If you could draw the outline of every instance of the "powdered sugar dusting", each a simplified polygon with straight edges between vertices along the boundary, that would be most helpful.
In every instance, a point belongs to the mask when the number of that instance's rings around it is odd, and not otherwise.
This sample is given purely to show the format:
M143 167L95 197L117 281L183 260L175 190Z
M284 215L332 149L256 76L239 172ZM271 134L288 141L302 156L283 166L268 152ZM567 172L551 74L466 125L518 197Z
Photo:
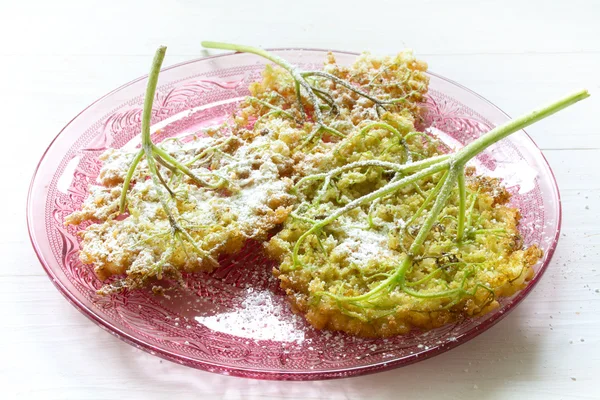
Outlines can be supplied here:
M233 213L237 215L238 221L247 234L251 234L258 226L266 213L269 211L268 201L273 196L280 196L287 193L289 184L279 178L276 165L271 162L266 162L257 170L253 171L248 179L249 184L241 188L240 192L230 198L229 205Z
M205 317L195 316L196 321L213 330L241 337L259 340L269 340L285 342L302 342L304 338L304 332L301 328L301 322L297 316L289 313L284 309L285 303L277 301L270 291L256 291L249 287L242 303L235 311Z
M380 260L383 258L395 256L390 249L389 251L387 234L378 231L355 228L346 228L347 236L340 245L336 248L336 252L341 252L346 253L350 262L359 265L365 264L371 260Z

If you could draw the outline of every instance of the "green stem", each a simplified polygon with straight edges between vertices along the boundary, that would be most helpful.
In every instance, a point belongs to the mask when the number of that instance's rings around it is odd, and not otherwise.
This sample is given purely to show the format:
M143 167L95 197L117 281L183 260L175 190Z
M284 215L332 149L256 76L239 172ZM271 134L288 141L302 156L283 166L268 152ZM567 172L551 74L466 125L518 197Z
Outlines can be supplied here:
M513 133L541 120L575 103L589 97L589 92L586 90L580 90L566 96L559 100L542 107L515 119L509 121L495 128L481 137L467 145L456 153L453 157L455 164L464 165L475 156L493 144L505 138Z
M474 212L474 208L477 200L478 192L472 195L472 198L471 203L468 210L464 230L468 231L471 229L473 216Z
M428 274L428 275L421 279L413 282L405 282L405 286L411 287L418 286L422 284L427 282L437 275L439 272L443 271L443 267L439 267L432 272Z
M151 157L153 144L152 144L150 136L150 125L152 113L152 108L158 80L160 69L165 56L166 50L166 46L160 46L157 50L154 57L148 79L143 108L141 129L142 137L142 146L147 157Z
M123 189L119 201L119 212L122 213L125 211L125 205L127 201L127 194L135 169L145 154L148 159L152 156L152 142L150 139L150 121L152 117L152 105L156 91L156 86L158 82L158 76L167 48L162 46L156 50L148 78L148 84L146 87L146 94L144 98L144 108L142 114L142 149L136 155L131 164L123 182Z
M479 229L472 231L472 233L473 235L491 233L506 233L506 230L501 228L497 228L495 229Z
M284 59L260 48L249 46L226 43L208 41L204 41L200 44L206 48L221 49L254 54L269 60L283 68L289 72L293 79L299 104L300 111L304 116L304 109L302 103L302 96L301 89L304 89L309 100L313 107L314 118L316 126L306 140L301 146L308 144L318 134L323 130L340 137L345 137L342 133L332 128L325 125L323 115L320 109L318 99L311 86L306 80L298 69Z
M461 168L457 177L459 197L458 224L457 222L457 240L458 242L462 241L464 233L465 214L466 206L466 190L464 169Z
M320 221L308 230L297 240L293 249L293 260L295 266L299 263L298 254L302 242L311 234L334 221L342 215L357 207L375 200L381 197L392 193L407 185L440 171L448 168L448 161L442 161L393 183L389 183L383 187L367 195L361 197L352 201L332 214L328 217Z
M344 138L345 136L344 134L335 129L323 124L320 124L320 129L330 133L337 137Z
M460 288L444 291L432 293L423 293L409 289L406 286L401 289L406 293L414 297L421 298L435 298L450 297L462 291Z
M300 73L303 77L312 76L317 76L331 80L340 85L358 94L359 95L368 99L382 108L382 104L386 104L391 103L390 101L380 100L362 91L355 87L351 84L344 80L334 75L325 72L319 71L308 71Z
M247 99L248 101L253 102L259 103L259 104L264 106L272 110L280 113L284 115L293 120L295 120L294 119L293 115L286 111L267 102L252 96L248 96Z
M375 295L381 292L392 285L399 281L403 281L405 272L409 268L412 263L412 258L407 256L402 262L399 268L395 271L393 275L383 281L378 285L372 289L368 292L361 295L355 296L343 297L345 296L338 296L329 292L323 292L317 293L328 295L334 298L339 301L350 302L358 302L371 299Z
M173 157L169 154L160 148L152 144L151 143L151 147L154 152L165 160L169 162L174 167L182 172L189 177L195 182L199 185L208 187L213 188L217 188L221 185L213 185L208 183L201 179L196 175L186 166L180 163Z
M201 46L208 48L226 50L234 51L239 52L249 53L257 55L267 59L279 65L290 72L292 72L296 68L284 59L269 52L260 48L249 46L228 43L220 42L206 41L202 41Z
M160 69L166 53L166 47L160 46L157 50L150 70L143 108L141 129L142 141L142 151L145 156L152 181L157 192L157 196L168 218L172 231L174 235L181 233L202 256L207 256L206 252L198 248L189 234L179 226L167 202L168 197L163 191L168 188L164 182L160 177L157 167L156 155L157 155L193 178L195 177L188 168L182 165L167 153L152 143L150 132L150 127L152 112L153 102L155 95ZM172 253L173 249L169 247L162 257ZM141 158L141 156L136 156L133 164Z
M448 159L450 155L441 155L408 164L401 164L377 160L367 160L350 163L334 169L326 173L310 175L301 179L296 183L295 187L298 187L302 184L308 181L316 180L335 176L346 171L357 168L368 167L380 167L389 169L399 173L409 173L421 170Z
M406 161L410 162L410 155L409 150L406 144L403 139L402 135L397 129L390 125L384 122L374 122L367 125L360 130L359 135L365 135L369 130L376 129L383 129L388 131L398 137L400 141L400 145L402 146L404 151L405 151Z
M455 168L451 168L447 177L437 197L435 202L426 219L421 227L417 236L409 248L409 253L413 254L419 252L422 245L442 210L446 204L446 202L455 186L457 179L457 172Z
M445 182L447 178L448 172L445 172L441 179L431 191L419 208L411 218L406 222L405 226L410 226L420 215L429 205L438 194Z
M204 41L200 44L206 48L228 50L254 54L269 60L288 71L292 76L295 82L297 93L300 99L300 86L306 91L314 107L315 119L321 125L323 120L321 112L318 106L318 102L309 84L302 76L297 68L284 59L260 48L249 46L218 42Z
M147 158L152 157L152 143L150 137L150 124L152 113L152 107L160 70L166 51L166 47L162 46L157 49L154 57L148 79L147 87L145 95L143 110L141 131L142 137L142 149L136 155L125 177L120 199L119 209L122 214L125 208L127 192L128 192L131 180L137 166L145 154Z
M143 108L141 128L142 140L142 148L145 155L150 173L160 201L163 208L170 218L171 214L162 192L162 185L158 178L158 174L153 152L154 146L151 140L150 131L150 127L154 97L155 95L160 69L166 52L166 47L162 46L157 49L151 68L148 79Z
M226 145L234 139L234 137L230 137L225 140L212 146L210 146L206 148L199 154L189 161L183 164L186 166L190 166L194 164L196 162L203 159L206 155L207 156L210 151L215 152L221 148L222 147ZM227 153L222 153L225 154Z
M298 106L299 109L301 114L302 120L306 120L306 112L305 112L302 100L301 89L299 81L295 81L294 85L295 89Z
M126 176L124 180L123 188L120 196L120 200L119 211L121 215L125 210L127 195L129 189L130 183L136 168L139 163L144 155L144 151L142 148L136 155L133 160L130 166Z

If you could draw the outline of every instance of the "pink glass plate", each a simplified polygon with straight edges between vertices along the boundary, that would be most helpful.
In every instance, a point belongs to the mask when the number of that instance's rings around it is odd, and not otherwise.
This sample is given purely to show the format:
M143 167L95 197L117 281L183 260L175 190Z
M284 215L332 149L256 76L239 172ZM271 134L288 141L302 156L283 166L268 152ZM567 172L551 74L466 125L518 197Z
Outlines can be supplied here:
M188 288L172 292L170 297L159 297L143 291L100 297L94 293L101 285L90 268L78 260L77 228L63 226L64 217L79 207L100 168L99 155L109 147L135 146L139 142L140 120L146 80L145 76L121 87L98 100L73 119L53 141L41 160L31 183L27 207L28 226L33 246L44 268L60 292L77 308L100 326L128 343L169 360L212 372L264 379L301 380L346 377L407 365L441 353L469 340L494 325L529 293L545 271L557 244L561 219L560 198L554 177L543 155L525 132L519 132L479 156L475 164L480 172L501 178L513 194L512 203L520 208L523 217L520 229L526 245L537 244L546 252L535 268L535 276L526 288L511 298L502 300L500 308L489 314L431 331L384 339L363 339L342 334L315 330L290 312L276 281L271 275L272 263L263 256L259 243L250 243L238 254L221 259L222 267L213 273L188 276ZM249 54L230 54L191 61L168 68L161 72L152 121L161 138L184 135L224 120L248 92L248 84L258 79L265 60ZM478 95L453 82L431 73L426 125L452 146L461 146L508 119L507 115ZM276 50L277 54L306 68L319 68L325 56L324 50ZM357 57L353 53L334 52L340 64L349 64Z

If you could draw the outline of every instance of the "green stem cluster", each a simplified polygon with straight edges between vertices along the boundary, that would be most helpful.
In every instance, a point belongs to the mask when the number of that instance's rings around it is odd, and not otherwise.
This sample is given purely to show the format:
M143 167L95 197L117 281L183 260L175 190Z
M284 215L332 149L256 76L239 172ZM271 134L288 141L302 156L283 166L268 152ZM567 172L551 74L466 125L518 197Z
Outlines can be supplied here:
M160 69L166 53L166 47L162 46L157 49L154 57L148 79L147 87L145 95L141 125L141 148L134 157L125 177L119 203L120 213L124 213L127 202L127 194L136 169L141 160L145 158L147 163L149 174L158 198L170 224L173 244L176 240L181 243L185 240L195 249L197 253L212 262L217 263L208 253L198 247L188 231L180 225L176 216L169 204L169 200L175 196L160 172L158 165L165 167L173 174L181 173L187 176L197 184L211 188L218 188L220 183L214 184L205 181L192 172L186 165L181 163L164 150L154 144L151 139L150 128L153 105ZM155 266L159 274L167 260L173 252L174 244L162 256Z
M378 112L385 110L387 106L404 102L414 93L410 93L401 98L393 99L380 99L361 90L350 83L332 74L321 71L304 71L280 57L260 48L242 45L208 41L204 41L200 44L206 48L226 50L255 54L273 62L288 71L293 80L300 113L303 117L307 116L303 101L303 96L312 107L314 127L305 139L302 146L308 145L316 139L320 139L325 132L338 137L346 137L343 133L325 123L325 119L320 106L334 107L332 94L314 86L306 79L315 77L331 81L362 97L366 98L374 103Z
M293 268L301 267L300 252L303 243L309 236L319 234L323 228L350 211L360 206L371 203L385 196L395 193L405 187L437 173L444 173L436 187L432 189L418 212L422 212L435 197L433 204L401 263L391 275L369 291L359 296L339 296L327 291L320 294L333 297L338 303L355 305L366 304L393 287L398 287L408 295L423 298L455 298L451 304L460 297L475 294L464 289L464 283L458 288L436 293L420 293L411 289L405 280L405 275L423 250L423 245L433 226L437 222L453 191L458 188L458 209L456 242L460 244L465 238L466 231L470 228L475 195L467 213L467 199L465 179L465 167L468 162L481 152L504 138L589 96L588 91L582 90L571 94L555 102L510 121L492 130L455 153L431 158L421 161L400 164L374 160L362 161L348 164L325 173L308 176L300 180L297 186L316 179L323 179L325 183L321 189L322 192L333 177L345 171L368 166L376 166L404 174L402 179L391 181L379 189L354 200L322 220L313 221L312 226L301 235L294 245L292 251ZM481 289L490 290L482 285L475 285L474 290Z

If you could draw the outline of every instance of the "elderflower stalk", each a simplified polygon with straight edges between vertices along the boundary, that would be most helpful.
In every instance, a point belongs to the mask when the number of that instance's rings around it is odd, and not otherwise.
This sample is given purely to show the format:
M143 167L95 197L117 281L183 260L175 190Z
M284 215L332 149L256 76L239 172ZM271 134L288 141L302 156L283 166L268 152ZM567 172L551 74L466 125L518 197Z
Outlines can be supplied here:
M446 176L442 177L443 184L438 194L433 188L436 198L435 203L422 224L404 259L394 273L368 292L357 296L339 296L329 292L320 293L334 298L340 302L356 304L358 302L371 300L375 296L394 285L399 286L401 290L412 296L424 298L443 297L451 297L455 295L473 295L462 288L434 293L422 294L406 287L405 275L417 256L422 251L422 247L433 226L437 221L453 190L458 186L459 192L459 206L456 241L460 242L464 237L465 223L466 195L464 170L466 164L480 153L492 145L514 133L579 101L589 97L587 90L580 90L495 128L443 160L423 168L417 168L415 173L395 182L391 182L377 190L354 200L327 218L317 222L298 239L293 248L293 257L294 267L300 266L299 253L302 242L311 234L319 231L325 226L349 211L357 207L397 191L408 184L441 171L446 171ZM405 168L410 168L413 163L401 165ZM476 285L475 289L479 288L487 289L481 285Z
M157 49L154 57L149 75L144 101L141 125L141 149L135 156L125 177L120 199L120 212L124 213L127 200L127 194L135 170L142 158L146 158L149 174L161 205L168 218L171 228L172 239L177 239L183 246L183 239L189 242L199 255L207 258L210 262L217 263L206 252L198 247L189 233L179 223L169 206L168 201L174 194L160 174L157 163L164 166L174 174L180 172L191 178L196 183L211 188L217 188L222 185L212 185L204 181L194 174L189 168L178 161L165 151L154 144L151 139L150 128L154 98L156 91L160 69L166 53L166 47L162 46ZM166 262L166 258L173 250L174 245L169 247L169 251L165 252L157 264L158 269Z
M305 117L305 112L302 100L303 93L307 98L307 100L313 108L313 117L315 124L311 132L304 141L302 146L309 144L316 138L321 138L324 131L342 138L346 136L334 128L325 124L323 115L321 111L319 99L323 99L324 95L330 96L328 93L311 85L306 78L313 77L317 77L334 82L340 85L361 97L368 99L374 103L378 112L381 110L386 110L386 105L392 105L404 102L412 95L417 92L411 92L400 98L394 99L382 99L372 96L356 87L349 82L331 74L321 71L303 71L280 57L260 48L249 46L227 43L207 41L202 41L201 45L206 48L226 50L255 54L273 62L289 72L294 82L294 86L299 105L299 111ZM328 106L327 101L324 101Z
M295 82L296 93L299 99L300 106L302 105L301 100L302 93L300 88L304 89L306 95L308 96L310 103L314 105L314 117L316 125L307 139L307 142L324 131L326 131L336 136L342 137L346 136L335 129L324 124L324 118L318 105L319 103L317 97L311 85L304 78L300 70L282 58L259 48L248 46L206 41L202 41L201 45L206 48L212 48L237 51L242 52L256 54L273 62L280 66L289 72ZM303 108L300 107L303 113Z
M549 105L531 112L497 127L450 156L432 165L424 161L415 163L403 164L397 164L395 169L399 171L415 170L415 173L395 182L391 182L379 189L354 200L328 217L318 222L301 236L296 243L293 250L294 265L299 266L298 252L303 241L311 234L318 231L344 214L357 207L399 190L407 185L441 171L449 171L449 175L438 193L433 207L419 231L409 250L409 255L417 253L446 203L453 189L457 186L461 186L458 180L464 181L464 169L466 163L488 147L508 136L581 100L590 96L586 90L581 90L565 97ZM465 209L466 196L459 195L459 211L458 225L464 229ZM338 173L340 171L347 170L348 166L330 172ZM366 166L366 162L356 162L355 166ZM386 167L394 169L393 163L389 163ZM462 236L462 231L459 235L459 241ZM311 176L302 179L309 180Z

